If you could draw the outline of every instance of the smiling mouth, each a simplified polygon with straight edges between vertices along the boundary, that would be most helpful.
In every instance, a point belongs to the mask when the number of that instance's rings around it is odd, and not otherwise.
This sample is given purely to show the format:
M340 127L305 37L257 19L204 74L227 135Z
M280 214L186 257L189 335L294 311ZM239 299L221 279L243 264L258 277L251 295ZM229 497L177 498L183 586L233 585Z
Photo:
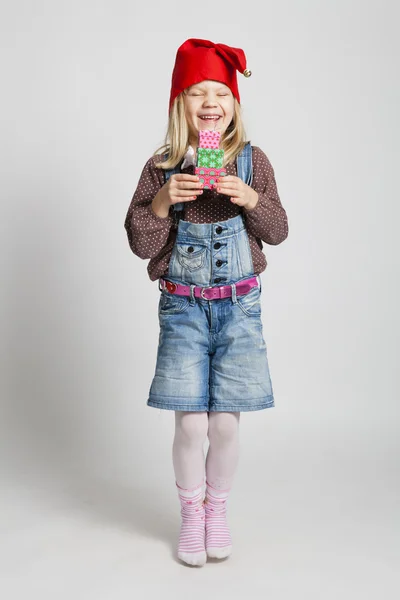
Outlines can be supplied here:
M199 116L199 120L200 119L207 122L207 121L214 122L218 121L221 117L222 116L215 115L213 116Z

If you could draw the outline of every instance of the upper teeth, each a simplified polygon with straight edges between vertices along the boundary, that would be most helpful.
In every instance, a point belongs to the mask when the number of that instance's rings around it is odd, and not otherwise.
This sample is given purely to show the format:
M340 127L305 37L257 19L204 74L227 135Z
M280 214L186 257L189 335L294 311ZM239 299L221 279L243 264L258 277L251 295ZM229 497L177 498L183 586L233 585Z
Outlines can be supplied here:
M199 118L206 119L217 119L220 117L216 115L212 116L204 115L206 116L202 116Z

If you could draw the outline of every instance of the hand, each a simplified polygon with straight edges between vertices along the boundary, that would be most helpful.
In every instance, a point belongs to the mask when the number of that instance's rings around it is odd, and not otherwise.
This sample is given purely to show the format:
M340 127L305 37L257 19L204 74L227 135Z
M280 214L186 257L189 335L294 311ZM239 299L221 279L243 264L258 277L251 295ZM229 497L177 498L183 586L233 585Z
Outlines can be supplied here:
M155 214L162 218L167 218L169 215L169 210L170 206L176 203L189 201L197 199L197 195L193 194L203 194L202 190L203 184L199 182L199 177L193 175L180 173L180 174L172 174L168 181L163 185L154 198L152 202L152 209Z
M216 192L231 196L230 200L235 204L250 209L254 208L258 201L258 194L254 189L249 186L240 178L236 176L231 175L225 176L217 178L217 185Z
M197 195L202 194L203 185L199 180L199 176L187 174L179 173L177 174L173 174L159 192L162 196L163 201L170 205L181 202L185 202L197 199Z

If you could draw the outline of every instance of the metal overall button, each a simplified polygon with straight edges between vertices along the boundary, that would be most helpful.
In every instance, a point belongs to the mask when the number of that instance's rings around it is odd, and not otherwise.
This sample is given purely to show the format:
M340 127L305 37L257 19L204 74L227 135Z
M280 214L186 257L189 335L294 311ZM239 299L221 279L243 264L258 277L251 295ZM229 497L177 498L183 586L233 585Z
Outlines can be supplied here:
M237 303L242 311L248 316L257 317L261 315L261 303L260 299L261 295L261 291L259 286L255 286L246 294L237 296Z
M206 246L199 244L187 242L185 243L176 241L177 254L178 262L184 267L191 271L199 269L203 266L205 258Z

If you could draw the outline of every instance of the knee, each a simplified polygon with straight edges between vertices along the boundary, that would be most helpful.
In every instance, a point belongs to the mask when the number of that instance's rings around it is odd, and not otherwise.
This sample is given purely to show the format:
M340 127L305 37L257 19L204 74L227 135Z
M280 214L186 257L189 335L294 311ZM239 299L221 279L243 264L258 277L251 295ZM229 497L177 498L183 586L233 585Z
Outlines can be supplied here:
M181 442L188 446L204 444L207 436L207 430L208 426L207 413L187 413L177 419L176 426L176 432Z
M218 413L213 413L209 420L208 431L208 437L211 444L227 444L237 439L239 421L238 416L234 414Z

